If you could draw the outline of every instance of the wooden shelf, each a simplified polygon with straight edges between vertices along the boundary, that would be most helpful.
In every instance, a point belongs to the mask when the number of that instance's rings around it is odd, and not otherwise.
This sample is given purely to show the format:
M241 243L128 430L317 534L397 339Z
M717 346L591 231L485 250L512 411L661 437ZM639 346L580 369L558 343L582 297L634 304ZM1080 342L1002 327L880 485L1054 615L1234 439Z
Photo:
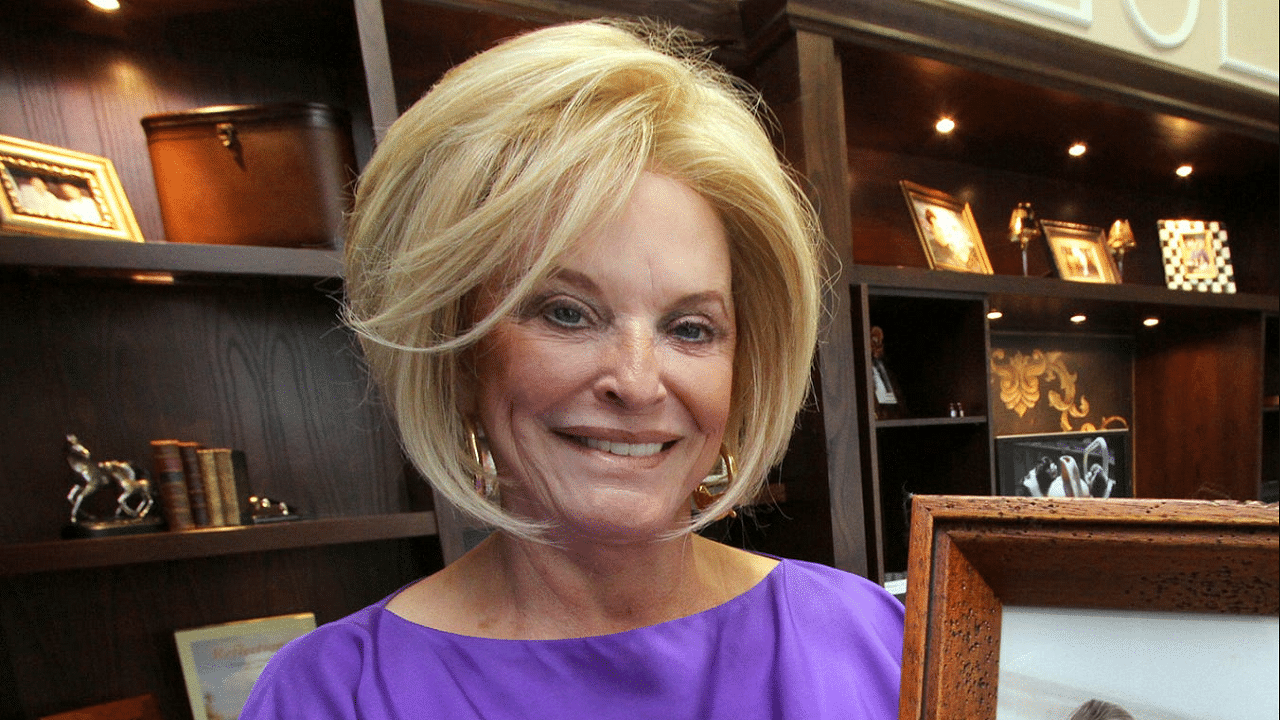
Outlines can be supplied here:
M877 429L937 427L951 425L981 425L986 423L987 419L985 415L979 416L920 418L910 418L879 420L875 422Z
M0 236L0 266L33 269L99 272L127 277L136 273L170 273L176 275L241 276L266 276L317 279L338 278L341 274L341 251L329 249L306 249L252 246L209 245L159 242L141 243L20 236Z
M426 511L341 518L302 520L262 525L209 528L178 532L161 532L141 535L22 543L0 546L0 578L42 572L62 571L168 561L384 540L431 536L437 533L435 512Z

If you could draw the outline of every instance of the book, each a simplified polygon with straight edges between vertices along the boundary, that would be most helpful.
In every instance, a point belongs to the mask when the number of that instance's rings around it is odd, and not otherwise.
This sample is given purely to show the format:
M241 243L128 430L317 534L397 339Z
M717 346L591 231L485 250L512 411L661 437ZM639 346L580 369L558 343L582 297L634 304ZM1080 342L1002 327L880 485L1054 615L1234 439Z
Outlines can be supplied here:
M206 527L210 525L210 521L204 483L198 457L199 442L180 441L178 445L182 463L184 477L187 487L188 500L193 522L198 527Z
M219 449L218 457L220 477L224 493L224 507L235 507L234 513L227 511L229 522L241 524L252 524L252 510L249 505L249 497L253 494L249 487L246 455L242 450Z
M151 442L153 460L153 481L160 497L162 513L170 530L185 530L194 527L187 493L187 489L178 440L155 440Z
M210 525L217 527L232 524L228 521L224 507L224 497L222 487L223 481L216 462L217 449L201 448L197 452L205 493L205 499L208 511Z

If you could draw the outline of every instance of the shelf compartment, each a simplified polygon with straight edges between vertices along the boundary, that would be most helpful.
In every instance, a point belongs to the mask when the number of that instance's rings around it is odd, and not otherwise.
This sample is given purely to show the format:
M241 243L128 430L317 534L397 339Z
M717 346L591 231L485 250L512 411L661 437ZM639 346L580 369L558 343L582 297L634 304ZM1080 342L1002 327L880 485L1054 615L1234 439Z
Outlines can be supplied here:
M190 559L395 539L402 539L435 535L437 531L435 512L425 511L342 518L329 518L280 522L268 524L198 529L178 532L162 532L140 535L11 544L0 546L0 578L28 574Z

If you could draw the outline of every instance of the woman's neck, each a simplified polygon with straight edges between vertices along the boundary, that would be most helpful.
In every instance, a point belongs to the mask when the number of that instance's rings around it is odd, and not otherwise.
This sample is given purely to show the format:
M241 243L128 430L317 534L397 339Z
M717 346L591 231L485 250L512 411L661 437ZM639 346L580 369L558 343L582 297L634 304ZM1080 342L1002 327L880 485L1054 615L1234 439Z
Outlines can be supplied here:
M694 535L635 545L604 545L589 543L545 544L520 540L497 532L462 558L395 599L388 608L412 621L458 634L507 639L559 639L616 633L683 617L715 607L752 588L777 564L774 560L736 550Z

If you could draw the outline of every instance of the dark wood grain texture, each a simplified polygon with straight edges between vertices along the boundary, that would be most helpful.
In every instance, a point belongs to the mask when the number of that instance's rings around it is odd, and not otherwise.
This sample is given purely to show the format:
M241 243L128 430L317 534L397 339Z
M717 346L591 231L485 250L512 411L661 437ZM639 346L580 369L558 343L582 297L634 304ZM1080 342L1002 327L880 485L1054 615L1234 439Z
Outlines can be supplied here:
M1280 608L1280 513L1274 505L1210 501L992 498L918 496L912 507L911 556L900 717L905 719L970 720L993 718L997 691L1001 612L1006 605L1276 616Z

